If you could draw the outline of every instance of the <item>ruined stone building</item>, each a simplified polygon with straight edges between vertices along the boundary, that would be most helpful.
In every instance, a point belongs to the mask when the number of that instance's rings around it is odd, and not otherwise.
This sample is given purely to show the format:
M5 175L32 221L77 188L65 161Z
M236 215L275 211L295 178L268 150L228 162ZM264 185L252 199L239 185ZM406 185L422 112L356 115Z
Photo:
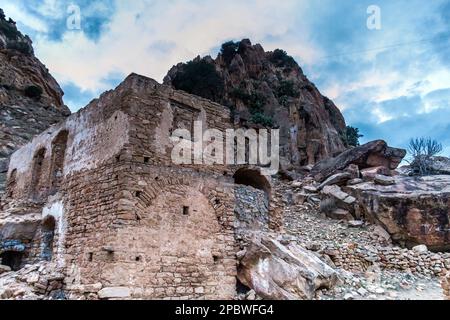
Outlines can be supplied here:
M207 166L188 166L174 165L171 159L172 143L169 139L172 131L178 128L192 129L194 121L202 121L204 128L226 129L231 126L229 109L213 102L159 84L153 80L133 73L114 91L106 92L83 109L47 130L12 155L8 172L7 189L0 216L0 251L3 263L17 270L25 264L44 260L56 262L65 272L65 291L83 294L82 288L101 283L104 288L112 288L113 295L132 298L234 298L236 290L236 265L235 220L235 183L252 186L239 193L244 199L246 193L256 192L255 198L267 196L262 212L268 216L257 216L258 223L275 228L279 226L273 205L269 203L270 182L255 169L233 168L221 165Z

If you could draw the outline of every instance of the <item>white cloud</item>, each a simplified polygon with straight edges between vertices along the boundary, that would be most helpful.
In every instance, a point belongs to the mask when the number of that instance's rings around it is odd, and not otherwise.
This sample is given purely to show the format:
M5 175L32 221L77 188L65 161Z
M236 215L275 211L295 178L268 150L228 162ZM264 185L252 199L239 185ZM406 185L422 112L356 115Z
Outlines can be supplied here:
M14 20L19 21L28 27L38 32L42 32L44 33L48 32L48 26L44 21L29 13L21 7L17 5L10 2L8 2L1 5L2 8L7 16L14 17Z
M231 1L196 1L180 0L175 2L136 0L132 3L116 0L116 12L97 41L91 40L83 32L65 32L62 42L55 42L48 39L45 34L39 35L35 42L35 50L40 59L44 61L57 79L61 82L72 82L84 90L96 91L109 89L108 84L105 80L110 74L127 74L135 72L149 76L161 81L169 68L176 63L194 58L195 56L209 54L211 50L227 39L240 39L248 36L254 43L261 42L268 37L272 39L284 39L268 41L266 49L281 47L288 50L291 55L296 55L308 62L312 62L318 49L308 43L307 37L308 29L302 30L304 36L290 39L282 38L295 24L294 10L301 15L302 5L293 0L279 1L269 0ZM175 44L162 52L158 46L161 42ZM54 1L48 1L47 6L52 7Z

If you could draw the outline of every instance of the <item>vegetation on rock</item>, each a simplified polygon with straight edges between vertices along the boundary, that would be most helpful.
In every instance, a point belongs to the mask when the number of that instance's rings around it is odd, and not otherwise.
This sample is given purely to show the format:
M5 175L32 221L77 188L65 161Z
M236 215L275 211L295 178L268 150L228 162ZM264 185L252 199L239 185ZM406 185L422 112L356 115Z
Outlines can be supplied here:
M342 136L344 143L347 147L355 147L360 145L359 140L359 138L361 138L364 136L360 134L359 129L351 126L347 126L345 133Z
M270 60L275 66L280 67L284 67L293 68L298 65L297 64L293 58L294 57L289 56L286 51L280 49L276 49L273 53L270 59Z
M428 138L420 137L422 138L415 138L411 139L409 145L408 150L411 155L412 159L410 163L411 173L415 175L421 175L421 176L433 174L433 158L442 152L443 148L442 144L435 140Z
M222 44L220 53L221 53L222 56L227 65L229 65L238 51L239 47L239 43L237 43L233 41L230 41L223 44Z
M14 23L11 19L9 21L5 20L4 15L3 13L3 17L0 17L0 33L2 33L10 40L17 40L21 34L20 33L17 29Z
M272 117L262 114L264 113L257 112L253 114L251 120L253 123L262 125L262 126L271 128L274 127L274 121Z
M175 88L201 97L215 101L219 101L222 99L224 92L224 83L218 72L216 70L214 65L204 60L193 60L183 65L181 72L177 74L172 83Z

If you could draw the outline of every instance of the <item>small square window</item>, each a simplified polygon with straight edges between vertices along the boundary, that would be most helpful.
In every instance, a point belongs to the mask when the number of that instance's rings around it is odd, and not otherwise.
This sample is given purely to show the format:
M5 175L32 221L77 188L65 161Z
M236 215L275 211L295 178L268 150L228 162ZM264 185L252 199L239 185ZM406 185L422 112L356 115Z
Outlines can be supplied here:
M184 206L183 209L183 215L189 215L189 207L188 206Z

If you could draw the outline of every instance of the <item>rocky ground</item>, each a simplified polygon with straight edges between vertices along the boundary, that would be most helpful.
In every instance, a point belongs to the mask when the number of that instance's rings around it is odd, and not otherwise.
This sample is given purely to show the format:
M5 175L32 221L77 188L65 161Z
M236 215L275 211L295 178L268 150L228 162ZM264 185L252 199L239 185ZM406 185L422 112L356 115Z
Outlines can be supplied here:
M440 276L413 273L409 270L384 270L376 262L365 270L349 272L338 267L341 280L339 285L331 290L321 290L317 292L316 299L323 300L444 300L443 292L440 282ZM328 218L318 210L318 206L308 203L300 204L294 204L291 198L292 194L278 184L279 194L284 200L284 227L287 234L295 237L298 243L313 251L320 253L326 252L327 248L331 248L352 246L382 248L386 248L394 250L403 250L391 244L387 243L385 239L377 235L377 227L370 225L364 225L356 227L352 226L346 221L339 221Z

